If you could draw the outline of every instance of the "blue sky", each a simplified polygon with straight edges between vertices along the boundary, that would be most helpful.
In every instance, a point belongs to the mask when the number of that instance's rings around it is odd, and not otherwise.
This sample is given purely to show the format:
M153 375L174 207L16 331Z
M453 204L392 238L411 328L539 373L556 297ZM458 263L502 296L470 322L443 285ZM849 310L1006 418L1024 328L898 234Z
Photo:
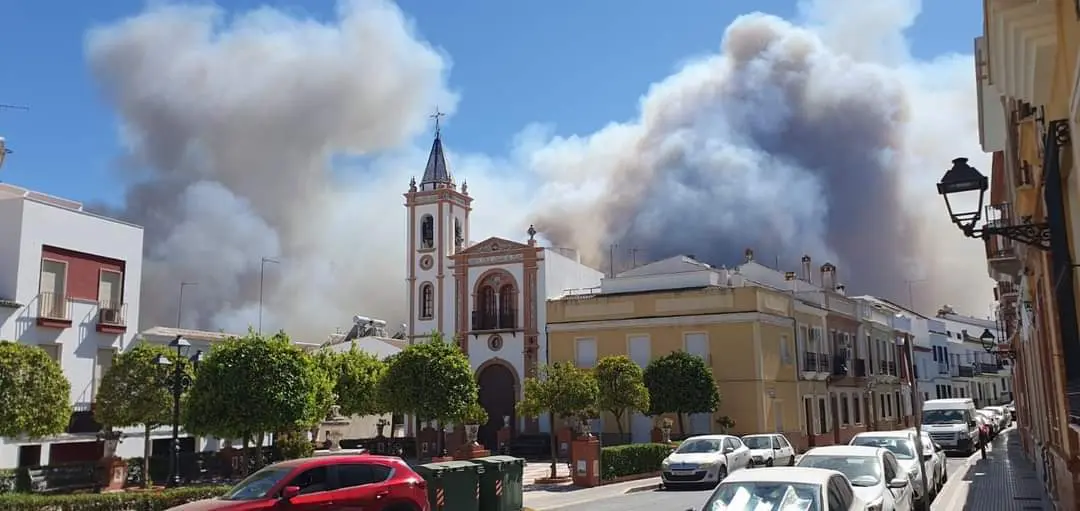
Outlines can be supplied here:
M524 2L403 0L398 3L415 21L421 35L453 59L449 85L463 96L456 115L446 123L447 138L456 151L501 154L509 148L514 134L532 122L552 123L559 134L589 133L612 121L625 120L635 115L639 97L688 57L716 50L725 27L752 4L758 10L790 18L797 11L793 0L759 0L754 2L613 0ZM0 44L4 50L0 103L31 106L31 111L0 110L0 133L15 151L0 173L0 180L78 200L118 201L124 187L113 165L119 153L115 116L99 97L85 65L83 41L87 28L138 13L146 3L134 0L104 0L81 2L39 0L6 2ZM948 52L970 53L973 38L982 31L979 0L927 0L910 36L913 55L922 59ZM232 11L267 5L324 19L332 19L334 4L328 0L286 1L231 0L225 3Z

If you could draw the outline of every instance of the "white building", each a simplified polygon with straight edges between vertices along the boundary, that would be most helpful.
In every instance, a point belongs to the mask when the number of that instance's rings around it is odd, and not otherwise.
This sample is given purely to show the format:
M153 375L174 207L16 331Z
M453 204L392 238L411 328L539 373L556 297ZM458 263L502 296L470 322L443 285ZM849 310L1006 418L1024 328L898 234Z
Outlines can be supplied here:
M950 306L944 306L937 312L938 319L945 323L947 337L949 337L951 361L957 368L953 376L954 397L968 397L974 399L979 407L1010 401L1012 387L1011 367L1006 360L998 360L997 356L986 351L980 337L988 330L999 343L1003 336L996 321L957 314Z
M560 297L569 290L596 287L601 283L602 273L581 264L576 254L568 250L539 247L535 239L536 231L530 227L528 241L523 243L492 236L477 244L467 244L471 234L469 221L473 198L469 196L466 183L459 190L446 164L440 133L437 129L424 174L419 184L413 179L404 195L408 222L406 265L410 316L406 328L411 341L425 340L434 330L456 340L469 357L481 387L480 401L489 414L489 423L481 427L480 438L485 445L494 445L495 431L502 426L505 417L511 418L512 433L548 431L546 420L515 419L514 405L520 397L522 382L547 361L546 314L545 300Z
M143 231L141 227L86 212L79 203L0 183L0 262L0 339L39 346L59 363L71 384L72 420L66 433L45 439L0 438L0 468L98 460L103 448L95 438L99 427L93 420L91 409L100 377L110 366L114 353L127 348L136 336L142 263Z
M926 320L932 352L932 360L926 371L931 377L932 389L927 399L943 399L953 397L953 385L952 376L958 369L951 364L951 357L949 337L947 332L948 328L943 320L930 318Z

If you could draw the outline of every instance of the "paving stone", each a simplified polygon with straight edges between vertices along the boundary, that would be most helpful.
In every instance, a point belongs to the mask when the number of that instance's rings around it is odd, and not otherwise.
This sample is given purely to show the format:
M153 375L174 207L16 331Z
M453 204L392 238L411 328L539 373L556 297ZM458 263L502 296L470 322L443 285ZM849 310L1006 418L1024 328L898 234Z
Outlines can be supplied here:
M987 452L985 461L976 455L968 468L955 475L931 506L934 511L955 511L959 510L986 511L1054 511L1053 504L1037 475L1033 463L1026 458L1015 428L1002 433Z

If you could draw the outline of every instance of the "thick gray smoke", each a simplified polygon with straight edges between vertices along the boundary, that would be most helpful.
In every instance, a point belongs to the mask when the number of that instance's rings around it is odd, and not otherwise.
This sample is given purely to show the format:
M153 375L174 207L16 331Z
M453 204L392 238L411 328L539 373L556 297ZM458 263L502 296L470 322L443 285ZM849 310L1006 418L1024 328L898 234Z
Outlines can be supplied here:
M953 157L963 155L986 167L978 149L971 56L947 56L923 63L908 56L903 33L920 9L914 0L822 0L804 5L799 25L758 13L738 18L726 29L719 52L696 60L647 90L637 119L582 136L554 137L541 126L529 126L516 136L514 150L504 157L450 153L449 166L474 196L473 240L497 235L519 240L533 221L556 246L575 246L595 265L605 264L609 245L618 242L621 267L636 247L638 263L683 252L717 264L737 262L746 247L792 271L802 253L833 262L850 288L907 302L907 281L915 279L914 298L924 312L946 301L969 313L983 314L990 295L979 243L963 239L949 223L932 186ZM396 322L405 319L405 216L401 197L411 176L421 173L430 141L424 122L435 105L452 112L457 99L446 87L447 58L418 37L400 10L384 0L344 2L334 23L315 22L267 8L228 18L219 10L205 7L160 7L92 31L87 41L91 70L120 117L131 184L122 215L147 227L147 259L143 292L143 326L175 323L181 281L198 281L184 290L184 326L236 330L258 322L261 258L280 260L265 265L263 330L282 327L302 338L317 340L358 312ZM444 133L450 150L455 145L452 121ZM341 154L367 156L361 161L334 158Z

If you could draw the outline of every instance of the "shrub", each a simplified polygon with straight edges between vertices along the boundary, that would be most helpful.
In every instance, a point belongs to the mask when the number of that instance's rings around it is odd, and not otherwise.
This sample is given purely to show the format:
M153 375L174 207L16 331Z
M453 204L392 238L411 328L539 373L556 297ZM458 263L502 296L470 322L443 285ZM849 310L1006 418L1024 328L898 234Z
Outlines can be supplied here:
M293 432L280 435L275 438L274 447L277 449L279 458L285 460L304 458L312 456L314 451L314 443L305 437L304 433L298 432Z
M13 492L16 490L17 484L17 471L10 469L0 469L0 495Z
M230 487L216 485L214 486L197 486L148 491L133 491L101 494L91 493L60 495L48 495L11 493L0 495L0 511L161 511L193 501L216 497L224 494Z
M647 443L643 444L633 444L601 448L601 479L606 481L626 476L659 472L663 461L673 450L671 446L659 443Z

